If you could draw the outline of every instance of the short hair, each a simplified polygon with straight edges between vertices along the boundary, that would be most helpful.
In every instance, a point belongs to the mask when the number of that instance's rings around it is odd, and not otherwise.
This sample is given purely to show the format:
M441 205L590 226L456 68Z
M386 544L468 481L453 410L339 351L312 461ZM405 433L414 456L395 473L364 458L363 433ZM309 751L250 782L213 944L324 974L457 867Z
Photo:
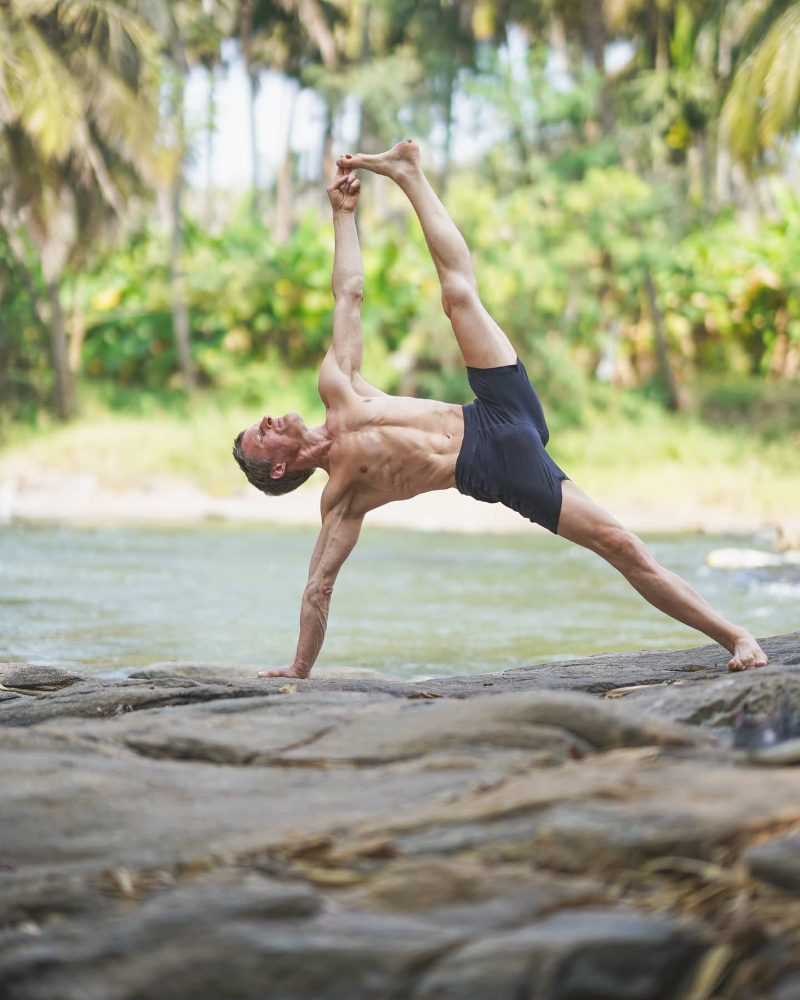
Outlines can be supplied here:
M281 478L271 478L270 474L274 464L266 459L247 459L244 455L242 449L242 441L246 431L241 431L235 439L232 454L238 464L251 484L265 494L273 496L282 495L292 492L308 480L314 472L315 468L289 472L288 470Z

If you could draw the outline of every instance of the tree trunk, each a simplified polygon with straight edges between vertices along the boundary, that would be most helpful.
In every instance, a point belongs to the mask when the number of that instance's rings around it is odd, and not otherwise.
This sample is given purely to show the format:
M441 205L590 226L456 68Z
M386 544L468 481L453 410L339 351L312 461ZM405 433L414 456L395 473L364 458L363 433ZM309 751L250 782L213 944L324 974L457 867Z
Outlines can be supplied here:
M730 204L732 197L731 173L732 167L729 128L723 117L719 116L716 140L716 200L719 208ZM724 92L727 88L732 68L732 56L733 36L727 24L723 24L719 32L717 71L720 90Z
M55 376L55 389L54 400L56 412L59 418L66 421L73 415L73 383L68 361L68 351L66 319L61 303L59 282L55 280L48 283L47 290L50 312L51 355Z
M285 158L278 174L276 188L275 242L279 245L284 244L291 236L293 217L293 197L294 157L291 149L287 149Z
M716 166L716 199L719 207L727 206L732 201L732 186L731 182L732 160L729 148L729 130L725 122L721 119L717 133Z
M283 244L288 240L291 234L293 219L293 186L295 162L291 147L291 143L298 92L299 88L292 83L292 95L289 103L287 123L284 159L277 178L276 191L275 239L278 244Z
M257 99L260 87L260 81L258 73L252 67L248 67L249 95L248 99L249 109L249 132L252 170L251 191L251 212L254 221L261 221L261 213L260 178L261 173L256 110Z
M75 284L73 281L72 305L69 340L68 363L70 371L74 377L79 375L81 368L81 362L82 348L85 335L85 318L83 308L75 290Z
M49 330L51 345L51 362L55 377L54 405L59 419L68 420L74 413L74 384L70 369L66 319L61 305L59 280L55 275L47 283L48 305L42 301L33 276L28 265L28 256L23 242L13 224L13 219L9 219L3 214L0 225L18 265L18 272L27 290L34 315L43 329Z
M183 238L181 209L184 185L184 166L186 145L184 111L184 91L186 80L185 70L177 66L174 86L172 111L174 119L176 150L170 189L170 247L169 276L174 335L185 391L190 394L195 390L194 369L191 352L189 315L186 297L185 277L181 269Z
M327 103L326 108L325 128L323 139L321 169L323 183L326 185L330 183L335 173L334 142L334 111L331 105Z
M455 94L455 67L449 66L447 72L445 87L445 93L443 99L444 125L445 133L444 138L443 161L438 184L440 194L444 195L449 177L452 157L452 140L453 106Z
M188 307L186 300L185 276L181 269L181 259L183 240L181 209L184 182L182 164L176 169L171 188L171 230L169 275L174 334L180 367L183 374L184 390L189 394L193 393L195 388L194 368L191 352L191 338Z
M214 66L207 70L208 84L206 131L206 173L204 215L206 228L211 228L213 221L213 161L216 108L216 70Z
M666 12L659 10L657 17L657 27L655 61L655 69L658 71L667 71L670 67L670 29Z
M601 78L602 84L599 96L599 107L602 130L606 137L614 132L615 122L606 74L605 61L605 51L607 40L605 17L602 1L597 0L584 0L584 13L586 22L588 41L595 69Z
M254 0L242 0L240 27L240 51L248 79L249 89L248 95L249 129L252 177L251 184L251 214L254 221L261 221L260 193L260 162L258 144L256 113L256 104L260 81L258 72L253 63L251 46L254 27Z
M668 398L668 408L672 411L679 411L684 409L683 395L669 359L668 347L663 315L658 304L655 284L650 267L646 264L644 283L656 341L659 369L667 390Z

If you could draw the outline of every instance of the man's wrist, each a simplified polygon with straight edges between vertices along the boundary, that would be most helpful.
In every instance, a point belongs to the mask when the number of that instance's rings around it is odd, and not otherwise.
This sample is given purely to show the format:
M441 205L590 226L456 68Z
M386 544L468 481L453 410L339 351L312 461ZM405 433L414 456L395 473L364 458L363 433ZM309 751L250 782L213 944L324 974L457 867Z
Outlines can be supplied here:
M347 210L345 209L333 209L333 218L335 222L339 218L344 218L353 217L355 213L354 209Z

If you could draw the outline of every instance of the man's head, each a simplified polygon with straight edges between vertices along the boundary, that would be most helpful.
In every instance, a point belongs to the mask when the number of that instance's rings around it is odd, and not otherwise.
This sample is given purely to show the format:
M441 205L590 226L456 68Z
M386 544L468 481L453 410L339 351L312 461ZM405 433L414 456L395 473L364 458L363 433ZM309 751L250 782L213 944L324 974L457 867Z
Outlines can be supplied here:
M239 434L234 441L233 456L251 484L268 495L281 495L293 491L308 479L315 470L306 468L298 470L293 467L299 456L307 428L301 417L293 412L279 418L273 418L266 414L262 420Z

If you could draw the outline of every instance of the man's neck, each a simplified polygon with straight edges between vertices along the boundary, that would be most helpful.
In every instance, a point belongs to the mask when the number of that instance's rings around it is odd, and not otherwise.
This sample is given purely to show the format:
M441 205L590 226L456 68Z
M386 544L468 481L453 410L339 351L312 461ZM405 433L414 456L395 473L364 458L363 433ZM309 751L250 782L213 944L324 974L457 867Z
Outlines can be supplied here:
M311 468L320 468L329 473L329 455L333 440L327 425L323 424L317 427L309 429L305 435L296 459L291 463L293 471L300 471Z

